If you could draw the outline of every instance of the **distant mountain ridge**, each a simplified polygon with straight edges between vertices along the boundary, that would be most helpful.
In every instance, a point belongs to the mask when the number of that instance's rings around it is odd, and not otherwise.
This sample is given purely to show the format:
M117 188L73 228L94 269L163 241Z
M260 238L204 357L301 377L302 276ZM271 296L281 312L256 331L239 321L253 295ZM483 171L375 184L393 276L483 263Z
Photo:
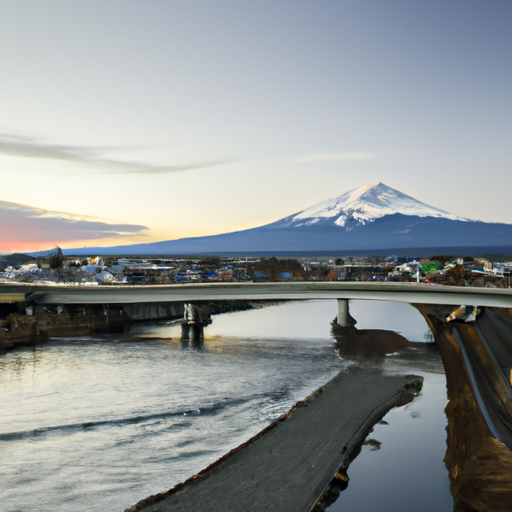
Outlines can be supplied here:
M380 182L375 182L322 202L275 222L256 228L224 234L105 248L64 249L64 254L144 255L217 254L298 253L329 251L339 253L344 251L371 250L379 251L400 248L512 246L512 224L480 222L460 217L417 200Z

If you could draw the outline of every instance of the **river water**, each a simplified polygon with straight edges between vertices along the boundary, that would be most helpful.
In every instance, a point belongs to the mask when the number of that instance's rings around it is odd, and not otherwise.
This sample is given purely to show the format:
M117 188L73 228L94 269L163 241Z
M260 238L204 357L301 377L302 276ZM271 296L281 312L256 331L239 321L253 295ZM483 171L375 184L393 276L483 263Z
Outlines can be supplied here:
M204 343L180 342L180 326L166 322L138 326L125 335L54 339L40 346L23 348L0 355L0 509L5 512L26 511L120 511L147 496L162 491L191 476L234 447L238 446L352 362L335 356L329 323L337 313L336 300L297 302L213 317L213 324L207 327ZM453 509L446 470L442 461L446 449L445 380L437 353L419 348L405 359L392 355L371 364L379 364L387 371L419 374L425 377L424 390L413 403L390 412L371 435L381 446L366 446L349 468L350 484L329 510L426 510L449 511ZM351 313L358 321L358 328L384 328L398 331L411 341L423 341L430 336L423 318L410 305L360 301L351 303Z

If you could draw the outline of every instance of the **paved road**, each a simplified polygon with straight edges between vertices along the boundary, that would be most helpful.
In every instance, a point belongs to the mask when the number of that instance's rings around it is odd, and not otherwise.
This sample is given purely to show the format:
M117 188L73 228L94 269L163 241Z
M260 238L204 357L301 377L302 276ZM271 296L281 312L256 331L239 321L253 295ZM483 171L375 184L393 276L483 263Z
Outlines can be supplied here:
M350 299L383 300L411 303L458 305L463 304L473 304L483 306L512 307L512 289L435 286L429 286L412 283L362 282L276 282L274 283L207 283L172 285L106 286L66 286L25 284L0 284L0 295L6 300L6 294L24 293L26 300L32 300L41 304L82 304L101 303L180 302L207 300L234 300L238 299L261 300L312 299Z
M510 371L512 368L512 325L507 322L495 309L487 308L475 326L486 343L502 372L505 379L510 381Z
M512 366L512 326L495 310L488 308L479 317L474 326L460 324L454 328L454 334L461 348L474 393L483 415L493 435L504 443L512 450L512 388L510 382L510 370Z

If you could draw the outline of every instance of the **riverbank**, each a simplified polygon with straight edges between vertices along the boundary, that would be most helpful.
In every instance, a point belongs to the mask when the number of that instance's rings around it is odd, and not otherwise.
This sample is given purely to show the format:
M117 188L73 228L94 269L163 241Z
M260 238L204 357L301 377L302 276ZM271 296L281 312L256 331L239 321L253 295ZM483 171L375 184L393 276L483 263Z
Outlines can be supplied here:
M110 333L123 333L133 324L151 321L172 320L183 318L184 310L184 302L168 302L164 303L139 303L94 305L88 304L82 305L40 306L27 303L25 308L14 305L4 306L3 311L0 310L0 351L22 346L45 342L52 337L79 337ZM199 313L202 317L269 306L281 303L280 301L256 301L235 300L214 302L196 301Z
M372 428L391 408L410 402L421 388L422 377L385 375L379 370L368 370L352 366L348 371L342 372L247 442L236 448L196 475L166 492L146 498L124 512L162 512L178 510L213 511L308 511L335 477L346 481L346 468Z
M445 463L449 473L451 492L453 496L456 511L500 512L509 512L512 501L512 451L491 433L475 397L454 329L456 327L459 334L475 350L481 349L482 342L475 327L470 324L444 323L438 319L446 315L446 308L442 306L415 304L414 306L422 313L433 333L442 358L447 380L447 392L449 400L446 413L448 419L447 436L447 448ZM506 317L510 322L511 312L508 308L495 308L496 312ZM510 403L505 398L502 404L504 409L510 408ZM500 383L495 379L494 388L498 391ZM488 355L482 354L482 366ZM492 367L486 368L492 376ZM511 414L504 414L503 417L508 419ZM478 319L475 326L482 325Z

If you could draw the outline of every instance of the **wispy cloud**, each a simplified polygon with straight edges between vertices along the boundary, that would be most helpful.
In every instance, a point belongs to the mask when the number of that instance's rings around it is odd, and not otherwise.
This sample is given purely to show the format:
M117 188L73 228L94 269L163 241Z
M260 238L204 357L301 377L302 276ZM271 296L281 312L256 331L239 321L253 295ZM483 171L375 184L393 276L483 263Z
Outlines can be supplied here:
M122 173L150 173L159 174L179 172L216 166L233 163L237 160L201 162L179 165L159 165L151 163L115 160L103 157L103 153L107 150L113 148L89 147L51 144L35 138L0 132L0 154L24 158L47 159L63 161L86 165L95 168L99 172Z
M359 160L376 158L382 155L378 153L364 152L340 152L336 153L319 153L299 156L293 158L289 161L296 162L311 162L330 161L353 160Z
M70 242L77 242L115 240L125 237L138 238L146 234L148 228L142 225L111 223L93 217L81 216L67 213L55 212L9 202L0 201L0 250L4 247L15 248L30 244L42 243L48 245Z

